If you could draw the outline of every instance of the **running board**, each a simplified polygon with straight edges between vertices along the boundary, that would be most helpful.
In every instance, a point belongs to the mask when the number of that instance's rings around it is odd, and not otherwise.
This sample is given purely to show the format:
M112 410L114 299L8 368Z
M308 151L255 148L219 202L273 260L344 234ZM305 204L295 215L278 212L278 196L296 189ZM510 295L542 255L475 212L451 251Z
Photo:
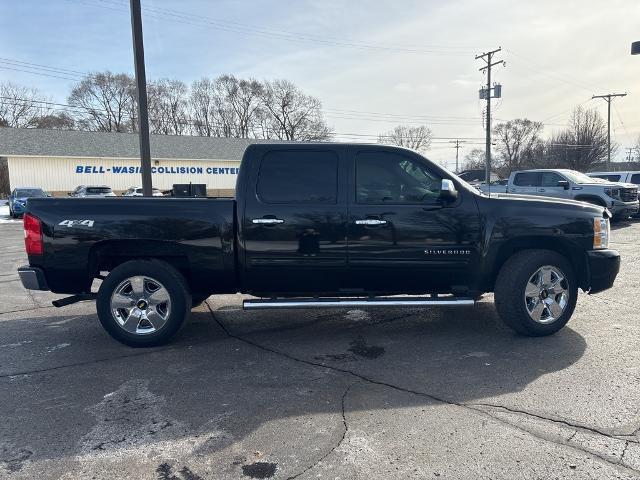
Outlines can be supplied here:
M267 299L247 300L243 301L243 310L277 309L329 308L374 307L401 306L473 306L475 302L473 298L460 297L432 297L384 297L362 298L321 298L313 299L301 298L291 299L283 298Z

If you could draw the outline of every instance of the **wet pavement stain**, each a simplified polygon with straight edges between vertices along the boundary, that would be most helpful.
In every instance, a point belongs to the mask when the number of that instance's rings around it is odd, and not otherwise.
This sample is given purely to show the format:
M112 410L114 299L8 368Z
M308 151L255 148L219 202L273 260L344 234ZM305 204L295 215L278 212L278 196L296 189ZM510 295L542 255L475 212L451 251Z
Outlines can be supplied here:
M369 359L374 359L384 355L385 351L384 347L367 345L366 341L361 336L350 342L350 348L347 350L359 356Z
M277 464L273 463L263 462L257 462L252 464L242 466L242 471L245 476L252 478L258 479L262 479L271 478L275 473L277 469Z

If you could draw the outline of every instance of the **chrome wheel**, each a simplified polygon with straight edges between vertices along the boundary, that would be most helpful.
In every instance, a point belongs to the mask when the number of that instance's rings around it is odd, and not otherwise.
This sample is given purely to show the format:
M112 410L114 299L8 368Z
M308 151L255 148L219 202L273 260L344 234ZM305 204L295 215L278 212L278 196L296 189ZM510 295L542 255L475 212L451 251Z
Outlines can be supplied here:
M530 278L526 286L524 298L525 306L530 317L536 322L543 324L549 324L561 317L569 302L569 286L565 276L557 267L547 265L539 268Z
M114 318L119 326L126 331L133 334L143 335L153 333L163 328L169 318L171 305L169 294L167 290L159 281L147 276L134 276L122 281L115 289L110 301L111 311Z

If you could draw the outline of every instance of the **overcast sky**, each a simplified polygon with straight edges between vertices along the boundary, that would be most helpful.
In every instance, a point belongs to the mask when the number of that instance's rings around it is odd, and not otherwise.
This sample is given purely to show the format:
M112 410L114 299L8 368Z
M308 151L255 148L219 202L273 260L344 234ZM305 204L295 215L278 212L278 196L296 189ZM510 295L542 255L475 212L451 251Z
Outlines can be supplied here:
M474 55L500 46L504 49L496 59L506 59L507 66L494 68L494 80L503 84L503 98L495 103L494 121L523 117L545 122L545 135L562 127L573 107L580 104L607 114L604 100L589 100L593 94L629 92L629 96L616 100L612 113L612 136L623 147L632 146L640 134L640 56L629 55L631 41L640 40L640 0L403 0L309 0L287 1L265 0L224 1L210 0L143 0L143 16L148 78L173 77L189 83L201 77L227 73L260 79L287 78L322 101L327 121L341 140L368 140L399 123L425 123L432 128L436 140L427 156L451 167L456 152L445 137L467 138L468 142L460 155L483 142L484 132L481 122L483 103L478 100L478 90L484 80ZM133 73L130 21L127 0L4 0L0 20L0 79L36 87L62 103L75 79L85 72L108 70ZM15 62L27 62L65 71L34 69ZM66 78L55 78L16 70L28 70Z

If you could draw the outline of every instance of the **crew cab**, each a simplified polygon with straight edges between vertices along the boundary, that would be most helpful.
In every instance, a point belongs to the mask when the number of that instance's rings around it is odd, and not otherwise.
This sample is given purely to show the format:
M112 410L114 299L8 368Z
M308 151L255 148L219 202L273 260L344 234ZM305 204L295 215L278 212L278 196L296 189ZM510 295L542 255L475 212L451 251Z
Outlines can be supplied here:
M608 208L615 219L621 219L637 214L639 209L638 194L638 186L634 184L613 182L597 178L593 178L578 171L566 169L537 169L533 170L517 171L511 173L507 186L507 193L543 196L578 200Z
M244 309L410 306L415 307L472 305L483 292L494 292L497 311L505 322L522 335L550 335L566 325L576 306L578 288L593 294L611 287L619 270L620 255L609 247L609 210L596 205L538 197L486 196L453 174L411 150L390 146L330 143L253 144L245 151L237 181L236 198L173 198L29 199L24 224L29 265L18 269L24 287L73 295L53 303L58 307L80 300L95 299L99 321L114 338L131 346L149 346L166 342L179 330L191 308L211 295L240 292L261 298L243 300Z

